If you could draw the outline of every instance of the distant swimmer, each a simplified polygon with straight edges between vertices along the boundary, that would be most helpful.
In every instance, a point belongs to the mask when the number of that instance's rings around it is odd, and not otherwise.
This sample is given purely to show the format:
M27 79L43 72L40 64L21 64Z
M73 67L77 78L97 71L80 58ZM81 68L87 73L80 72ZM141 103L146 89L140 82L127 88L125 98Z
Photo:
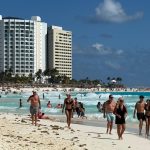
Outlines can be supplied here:
M49 108L53 107L52 106L51 102L49 101L48 100L47 107Z
M58 103L60 104L57 104L56 108L62 108L62 104Z
M45 99L45 96L43 92L43 99Z
M59 95L59 99L61 99L60 93Z
M19 108L23 107L22 106L22 99L20 99L19 102Z

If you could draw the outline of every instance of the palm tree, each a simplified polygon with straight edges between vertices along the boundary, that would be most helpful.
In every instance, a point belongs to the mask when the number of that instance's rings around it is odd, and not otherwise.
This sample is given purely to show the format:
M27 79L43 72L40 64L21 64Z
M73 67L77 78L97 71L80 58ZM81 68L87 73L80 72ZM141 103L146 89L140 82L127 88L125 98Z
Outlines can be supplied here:
M121 83L122 79L121 77L117 77L116 80L117 81L120 83Z
M54 68L50 70L51 81L52 83L56 83L57 81L56 82L56 78L59 74L59 71L55 68Z
M116 80L118 82L118 86L122 86L121 85L122 78L121 77L117 77Z
M62 83L65 84L69 84L70 78L65 75L63 77Z
M49 68L47 69L43 72L44 76L50 76L51 74L51 70Z
M39 79L41 83L42 74L42 70L40 68L35 74L35 75L37 78L38 81Z
M109 77L107 77L108 82L110 83L111 78Z

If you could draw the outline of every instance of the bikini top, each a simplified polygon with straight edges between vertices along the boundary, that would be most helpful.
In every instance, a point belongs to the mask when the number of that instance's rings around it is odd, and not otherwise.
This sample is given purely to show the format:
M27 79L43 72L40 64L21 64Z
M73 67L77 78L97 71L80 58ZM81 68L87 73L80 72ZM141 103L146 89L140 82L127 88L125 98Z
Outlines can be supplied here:
M73 104L73 100L66 99L66 104Z

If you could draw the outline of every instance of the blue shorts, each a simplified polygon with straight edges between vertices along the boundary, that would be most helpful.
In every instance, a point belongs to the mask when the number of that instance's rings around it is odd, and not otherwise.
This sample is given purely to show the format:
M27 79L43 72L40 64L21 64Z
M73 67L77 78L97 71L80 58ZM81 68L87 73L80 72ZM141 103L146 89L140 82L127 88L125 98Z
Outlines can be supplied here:
M107 121L109 122L113 122L114 120L114 114L112 113L106 113Z
M35 115L38 114L39 107L38 106L36 107L30 106L30 111L31 115Z

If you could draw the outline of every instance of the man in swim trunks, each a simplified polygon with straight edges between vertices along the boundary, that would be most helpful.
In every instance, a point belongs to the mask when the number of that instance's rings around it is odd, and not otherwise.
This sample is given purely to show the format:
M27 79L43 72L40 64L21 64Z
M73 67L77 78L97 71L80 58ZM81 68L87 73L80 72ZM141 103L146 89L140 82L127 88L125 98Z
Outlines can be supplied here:
M106 133L108 133L108 131L110 135L111 134L112 128L113 127L114 115L113 113L116 105L116 103L113 99L113 95L109 95L109 99L105 102L104 101L103 108L104 119L106 116L107 120L107 129Z
M135 108L134 111L133 118L135 118L136 111L137 113L137 117L139 121L139 135L141 135L142 128L143 124L143 121L145 121L145 116L144 112L145 106L146 105L144 101L144 97L145 96L141 95L139 97L140 100L135 104Z
M30 100L31 105L30 106L30 110L32 121L33 126L35 124L36 127L37 123L37 118L38 112L41 107L40 99L36 92L34 91L33 90L33 95L30 96L27 101L28 103ZM34 121L35 119L35 123Z

